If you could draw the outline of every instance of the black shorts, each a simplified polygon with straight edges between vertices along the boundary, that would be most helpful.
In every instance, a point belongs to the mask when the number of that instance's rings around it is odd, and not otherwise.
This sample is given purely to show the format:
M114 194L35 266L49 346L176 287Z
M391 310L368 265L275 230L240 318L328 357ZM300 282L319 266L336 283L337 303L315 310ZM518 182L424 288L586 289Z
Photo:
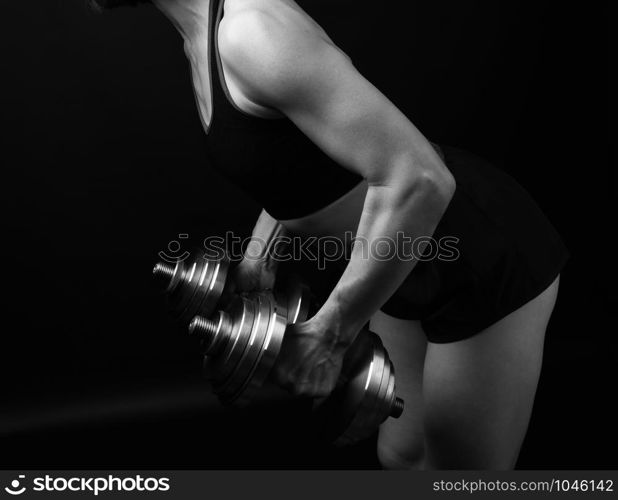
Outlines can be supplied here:
M455 177L457 189L433 236L433 243L424 253L426 260L419 261L402 285L383 307L382 311L397 318L420 320L429 341L436 343L452 342L473 336L536 297L556 279L568 259L568 252L559 235L527 192L510 176L477 156L456 148L441 146L442 152L447 166ZM449 247L445 253L441 247Z

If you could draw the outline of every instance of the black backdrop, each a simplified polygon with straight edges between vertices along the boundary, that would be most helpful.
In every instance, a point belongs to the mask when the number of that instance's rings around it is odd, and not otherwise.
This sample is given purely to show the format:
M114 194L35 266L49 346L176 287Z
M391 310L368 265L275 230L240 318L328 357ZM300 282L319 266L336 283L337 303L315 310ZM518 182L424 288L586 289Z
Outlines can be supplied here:
M1 90L3 127L2 172L2 342L0 346L0 467L376 467L371 442L343 452L313 442L304 431L304 409L288 404L237 414L224 411L200 386L200 359L185 335L167 318L150 278L157 252L183 232L199 238L231 229L246 235L260 208L208 169L181 41L165 19L151 7L121 9L101 16L87 11L82 0L3 2L3 45ZM613 214L607 108L606 6L602 3L576 4L546 0L385 2L352 0L307 0L300 2L351 56L360 70L387 95L433 140L466 148L504 165L534 196L566 240L573 256L563 275L559 300L547 337L545 362L533 418L518 466L525 468L616 468L615 437L616 326L615 259L610 244Z

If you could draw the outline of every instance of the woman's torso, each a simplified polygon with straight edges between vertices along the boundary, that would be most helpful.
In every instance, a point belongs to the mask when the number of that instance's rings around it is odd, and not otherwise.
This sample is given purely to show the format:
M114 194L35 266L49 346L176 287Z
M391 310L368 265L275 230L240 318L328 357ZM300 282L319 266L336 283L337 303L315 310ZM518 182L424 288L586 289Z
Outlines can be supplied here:
M207 136L211 165L247 191L293 233L305 236L325 236L341 238L356 231L363 208L367 186L365 182L330 159L286 118L282 118L277 112L248 103L227 71L217 49L217 29L223 17L224 0L212 0L208 43L190 55L196 96ZM417 265L413 274L424 283L415 301L436 303L437 294L446 296L495 267L506 250L516 248L531 261L535 259L535 243L530 237L558 239L541 212L525 191L510 177L481 159L457 148L439 146L438 150L455 179L457 186L455 194L434 234L436 241L446 237L457 239L458 259L456 263L437 259ZM272 0L290 8L291 22L303 23L302 28L320 30L318 26L286 0Z
M206 133L211 166L246 191L292 232L305 235L327 235L334 236L355 230L362 210L366 185L362 178L338 165L316 146L286 118L276 111L256 104L246 99L230 72L226 71L226 65L218 50L218 30L225 20L224 6L235 5L229 0L212 0L208 23L208 40L185 49L191 65L193 84L201 120ZM299 28L313 30L329 43L333 43L318 25L292 2L276 0L288 9L289 22L303 24Z

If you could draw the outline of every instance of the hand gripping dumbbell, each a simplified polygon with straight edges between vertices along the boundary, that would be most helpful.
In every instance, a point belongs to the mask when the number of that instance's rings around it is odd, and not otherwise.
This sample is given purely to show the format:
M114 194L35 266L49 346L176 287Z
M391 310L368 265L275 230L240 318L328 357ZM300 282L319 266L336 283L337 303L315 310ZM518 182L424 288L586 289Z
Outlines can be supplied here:
M225 311L220 311L210 320L198 316L192 320L189 329L192 334L199 337L205 352L204 370L216 393L223 402L240 405L250 402L265 382L275 363L284 338L286 329L291 320L304 321L309 308L306 302L307 293L299 293L292 296L285 294L285 300L270 292L260 292L234 298ZM395 396L395 379L392 364L378 336L364 328L359 334L346 356L343 371L344 382L316 408L316 418L320 423L321 434L341 445L350 444L371 435L388 416L399 417L403 409L403 401Z
M190 323L189 332L199 337L205 353L204 372L212 384L214 391L224 403L240 405L248 403L265 382L278 356L288 324L306 320L310 313L310 295L308 289L299 283L288 282L284 293L261 292L227 298L229 305L208 319L214 306L225 295L227 262L208 261L172 265L156 264L155 274L164 278L170 307L177 317L184 318L197 309L202 311ZM403 401L395 396L395 383L393 366L378 336L367 330L362 330L345 356L341 379L333 393L316 407L316 420L320 423L321 433L339 445L349 444L371 435L387 417L400 417L403 410Z

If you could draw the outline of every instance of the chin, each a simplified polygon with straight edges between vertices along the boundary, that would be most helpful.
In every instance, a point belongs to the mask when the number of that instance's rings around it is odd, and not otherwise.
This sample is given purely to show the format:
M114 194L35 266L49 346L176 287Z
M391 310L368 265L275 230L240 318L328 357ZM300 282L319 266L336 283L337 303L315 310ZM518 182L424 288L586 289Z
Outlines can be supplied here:
M139 4L150 3L150 0L88 0L88 3L93 9L98 10L110 9L118 7L127 6L136 6Z

